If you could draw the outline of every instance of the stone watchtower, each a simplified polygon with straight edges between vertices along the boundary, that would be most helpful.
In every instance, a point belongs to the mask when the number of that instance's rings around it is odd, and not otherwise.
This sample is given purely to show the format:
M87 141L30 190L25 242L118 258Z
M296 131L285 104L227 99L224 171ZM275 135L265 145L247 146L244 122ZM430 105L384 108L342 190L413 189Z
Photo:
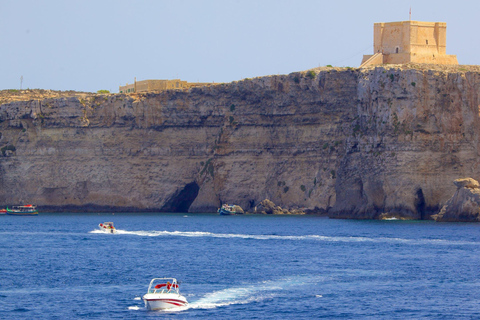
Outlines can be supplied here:
M421 21L406 21L374 24L374 55L364 55L360 68L369 65L386 64L424 63L433 64L459 64L455 55L446 55L446 23L442 22L423 22Z

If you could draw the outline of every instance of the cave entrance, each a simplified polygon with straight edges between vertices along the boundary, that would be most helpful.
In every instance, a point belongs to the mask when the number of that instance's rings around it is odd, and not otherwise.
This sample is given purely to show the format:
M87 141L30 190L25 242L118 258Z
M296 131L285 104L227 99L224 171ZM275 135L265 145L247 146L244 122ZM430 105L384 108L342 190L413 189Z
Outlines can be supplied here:
M423 191L420 187L416 192L415 205L416 210L419 215L421 220L424 220L425 216L425 205L426 207Z
M176 192L166 203L161 210L165 212L183 213L187 213L191 205L198 195L199 189L197 182L193 182L188 184L181 190Z

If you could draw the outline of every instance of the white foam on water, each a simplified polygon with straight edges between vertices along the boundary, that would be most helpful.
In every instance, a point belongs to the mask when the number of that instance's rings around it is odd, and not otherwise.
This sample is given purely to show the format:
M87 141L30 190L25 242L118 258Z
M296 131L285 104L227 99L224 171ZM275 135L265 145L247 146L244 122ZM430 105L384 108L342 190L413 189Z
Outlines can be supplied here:
M282 294L282 291L294 287L294 286L300 288L308 283L319 281L321 277L307 277L297 276L289 278L273 281L265 281L260 283L249 285L232 287L208 293L203 297L191 303L185 308L206 309L216 308L230 305L247 304L253 302L257 302L273 298Z
M129 306L128 309L131 310L139 310L142 309L138 306Z
M96 233L96 234L100 233L104 234L103 233L107 234L103 231L98 229L94 230L88 232L90 233Z
M142 236L151 237L171 236L186 237L202 237L242 239L267 240L279 240L302 241L344 242L351 243L358 243L362 242L369 243L403 243L413 245L433 244L438 245L480 245L480 242L461 241L457 241L438 239L414 239L392 238L383 237L375 238L356 236L333 236L311 235L294 236L286 235L268 235L236 234L231 234L191 231L130 231L117 229L117 234ZM89 233L104 233L102 230L94 230Z
M271 298L275 295L272 293L268 293L268 290L251 287L234 287L226 289L209 293L202 298L189 304L189 308L209 309L236 304L247 304L256 301L260 301L269 298Z
M143 298L139 297L136 297L132 300L141 300Z

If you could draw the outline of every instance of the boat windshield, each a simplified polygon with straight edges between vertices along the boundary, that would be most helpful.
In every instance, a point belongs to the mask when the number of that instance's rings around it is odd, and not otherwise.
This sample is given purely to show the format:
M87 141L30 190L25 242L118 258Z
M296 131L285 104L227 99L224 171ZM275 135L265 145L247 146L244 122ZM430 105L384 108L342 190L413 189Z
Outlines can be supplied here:
M151 281L151 282L149 286L148 293L179 293L179 286L176 279L172 278L156 278Z

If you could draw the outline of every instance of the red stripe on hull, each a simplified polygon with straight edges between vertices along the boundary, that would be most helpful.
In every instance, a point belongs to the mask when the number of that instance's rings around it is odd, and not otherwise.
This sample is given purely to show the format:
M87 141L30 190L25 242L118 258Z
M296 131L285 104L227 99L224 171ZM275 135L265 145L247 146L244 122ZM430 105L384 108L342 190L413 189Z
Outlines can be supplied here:
M181 300L169 299L144 299L149 302L155 301L159 301L167 303L173 303L171 304L179 303L177 304L182 305L186 304L186 302Z
M179 307L185 306L189 303L187 302L182 300L170 299L145 299L146 302L150 304L154 304L156 302L160 302L169 305L171 305ZM159 308L162 309L164 308Z

